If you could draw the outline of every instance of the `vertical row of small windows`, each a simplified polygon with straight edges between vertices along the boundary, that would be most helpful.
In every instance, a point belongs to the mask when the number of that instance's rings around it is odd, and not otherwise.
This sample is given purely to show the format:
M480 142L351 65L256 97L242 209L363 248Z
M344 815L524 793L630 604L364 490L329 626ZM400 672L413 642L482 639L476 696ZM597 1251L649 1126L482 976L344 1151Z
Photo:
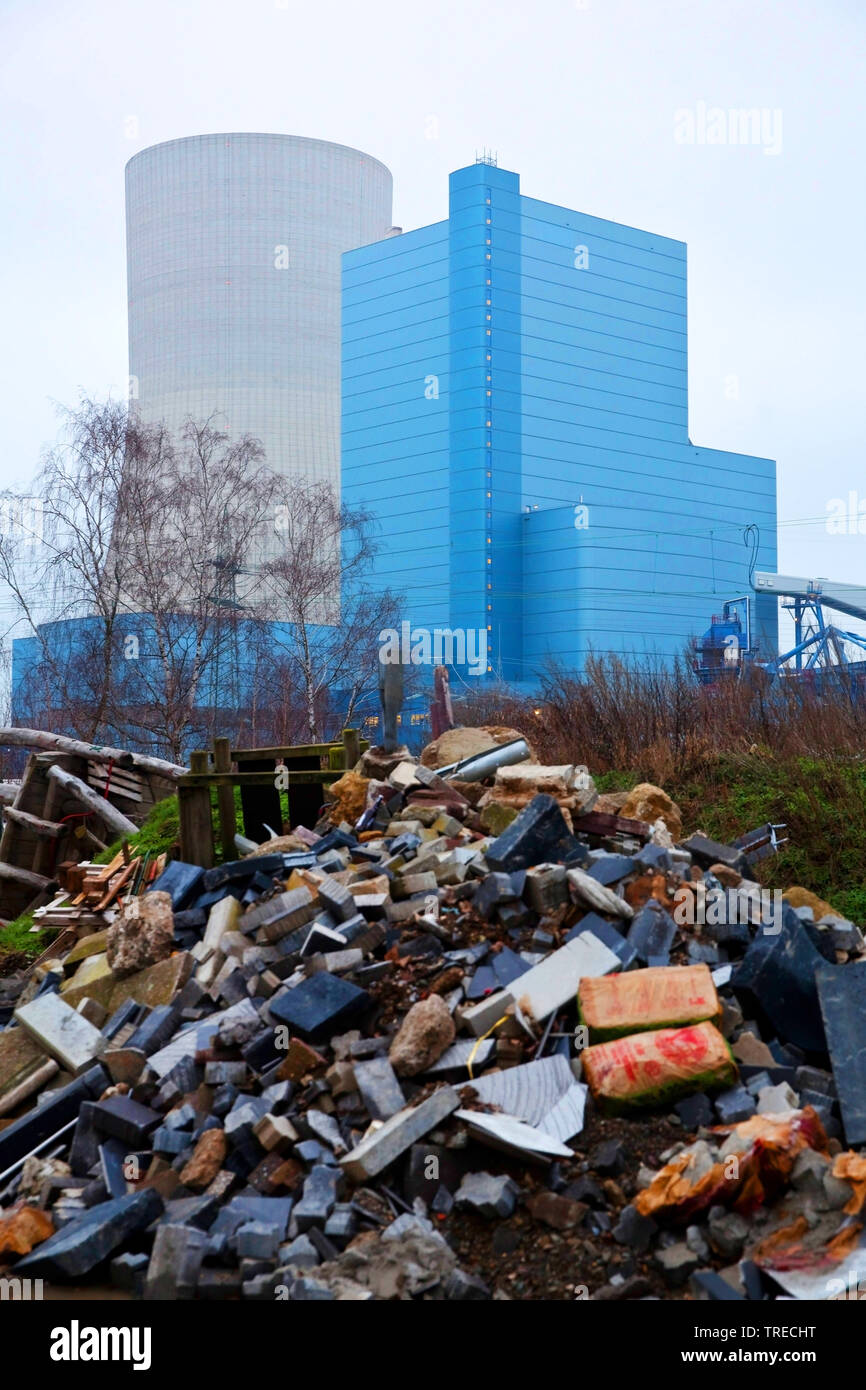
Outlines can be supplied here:
M492 396L492 206L491 188L486 188L485 193L485 223L486 227L485 248L486 273L485 280L485 315L487 347L486 356L485 387L486 412L485 418L487 463L486 474L486 491L485 528L488 572L486 585L487 593L486 609L488 634L492 634ZM488 674L492 669L492 636L488 636Z

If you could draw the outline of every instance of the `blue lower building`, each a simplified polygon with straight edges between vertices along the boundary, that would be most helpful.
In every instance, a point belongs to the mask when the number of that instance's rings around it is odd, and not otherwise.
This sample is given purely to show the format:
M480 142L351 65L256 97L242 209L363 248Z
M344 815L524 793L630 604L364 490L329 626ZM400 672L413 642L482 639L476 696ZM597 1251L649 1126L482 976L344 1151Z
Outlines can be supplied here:
M460 658L459 642L486 633L486 676L532 684L551 657L579 672L590 653L671 660L702 632L723 602L750 593L750 570L776 568L776 489L774 461L695 446L688 434L686 247L683 243L523 196L517 174L480 161L451 175L447 220L343 254L342 483L344 502L374 510L379 536L376 582L406 596L404 618L413 632L451 632L456 673L468 681L480 668ZM777 649L776 599L751 596L752 649L771 656Z

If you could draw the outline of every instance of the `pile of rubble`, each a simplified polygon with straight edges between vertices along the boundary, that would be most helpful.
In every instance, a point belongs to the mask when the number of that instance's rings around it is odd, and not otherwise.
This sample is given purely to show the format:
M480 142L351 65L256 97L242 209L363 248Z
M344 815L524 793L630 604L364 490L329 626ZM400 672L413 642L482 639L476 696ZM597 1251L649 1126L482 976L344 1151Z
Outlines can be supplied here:
M661 789L644 785L617 799L599 798L586 768L538 766L510 742L483 765L448 771L373 749L336 785L323 820L212 870L172 860L146 892L105 913L109 924L32 970L18 997L0 999L0 1266L8 1277L109 1284L144 1298L252 1299L826 1297L866 1271L860 1240L866 1176L866 954L859 929L816 900L770 895L749 878L749 855L696 833L683 840L679 810Z

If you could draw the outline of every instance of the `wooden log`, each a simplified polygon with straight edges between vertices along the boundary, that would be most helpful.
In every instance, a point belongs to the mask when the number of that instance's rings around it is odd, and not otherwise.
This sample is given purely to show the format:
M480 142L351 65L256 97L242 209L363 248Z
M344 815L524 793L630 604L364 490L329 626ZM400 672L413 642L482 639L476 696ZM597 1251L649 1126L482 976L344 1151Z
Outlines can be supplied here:
M208 754L202 750L190 754L190 771L197 778L195 786L179 782L178 787L181 851L181 860L206 868L213 868L214 858L213 828L208 780Z
M0 746L35 748L49 752L67 753L107 763L115 762L120 767L135 767L173 779L183 775L187 769L159 758L104 746L90 744L49 732L24 728L7 727L0 729Z
M6 879L26 886L37 892L48 888L55 880L43 876L7 863L0 862L0 879Z
M60 823L40 818L11 806L7 806L4 811L4 817L25 828L29 828L40 837L56 838L63 834L66 827Z
M138 827L111 804L80 779L55 764L47 769L47 776L54 780L82 804L96 813L115 834L120 835L138 834Z
M225 861L233 860L235 854L234 839L237 828L233 785L221 782L217 788L217 805L223 856ZM214 741L214 752L213 757L215 770L221 772L230 772L231 766L230 740L226 737L216 737Z

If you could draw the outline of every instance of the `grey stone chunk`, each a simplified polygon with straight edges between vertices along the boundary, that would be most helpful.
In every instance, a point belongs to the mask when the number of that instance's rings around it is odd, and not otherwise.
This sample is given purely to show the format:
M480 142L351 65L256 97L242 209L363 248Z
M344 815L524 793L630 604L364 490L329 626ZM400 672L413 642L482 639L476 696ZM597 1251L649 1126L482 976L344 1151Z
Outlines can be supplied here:
M716 1096L715 1103L717 1114L721 1122L725 1124L732 1124L750 1118L756 1111L756 1103L754 1097L742 1086L736 1086Z
M470 1301L487 1300L491 1298L491 1292L487 1285L477 1276L457 1268L451 1272L444 1286L445 1299L456 1301Z
M508 1176L495 1176L487 1172L467 1173L454 1197L457 1207L470 1208L489 1219L509 1217L514 1211L520 1190L517 1184Z
M301 1200L294 1209L294 1219L299 1232L303 1232L314 1226L324 1226L336 1203L341 1179L340 1169L322 1164L315 1164L305 1182Z
M351 1239L358 1232L358 1217L352 1204L346 1203L337 1203L327 1220L324 1229L324 1234L328 1239L341 1244Z
M699 1259L683 1241L656 1252L655 1259L667 1284L674 1288L684 1284L698 1267Z
M781 1113L798 1108L799 1100L797 1095L787 1083L783 1082L775 1086L768 1085L763 1087L758 1094L757 1110L759 1114Z
M614 1239L620 1244L626 1245L640 1254L648 1250L658 1230L656 1223L649 1217L642 1216L632 1204L622 1208L619 1219L613 1230Z
M634 918L629 929L627 941L636 951L639 959L645 962L651 957L660 956L665 964L677 930L675 921L656 900L650 899Z
M341 1167L348 1177L356 1182L361 1183L383 1171L414 1143L457 1109L461 1101L457 1093L451 1086L443 1086L435 1091L417 1106L405 1108L390 1118L377 1130L363 1139L359 1145L341 1160Z
M307 1235L302 1233L293 1241L280 1247L279 1254L281 1269L286 1267L303 1268L312 1268L321 1263L321 1256Z
M509 988L508 995L531 1013L536 1022L544 1020L554 1011L575 1000L580 980L585 976L598 977L620 968L620 958L592 934L587 932L567 943L514 982Z
M830 1159L811 1149L804 1149L796 1157L791 1175L791 1186L797 1191L820 1197L825 1195L824 1178L830 1169Z
M148 1300L190 1299L194 1296L199 1271L207 1244L207 1235L193 1226L160 1224L157 1228L145 1283L144 1297Z
M248 1258L269 1260L276 1257L282 1240L282 1232L277 1225L259 1221L252 1221L241 1226L235 1234L234 1241L237 1254L240 1259Z
M346 1152L346 1145L342 1137L339 1126L333 1116L311 1106L302 1118L315 1137L328 1146L338 1156Z
M66 1070L75 1075L87 1070L106 1048L107 1041L98 1029L56 994L51 992L40 995L15 1010L14 1018L43 1049Z
M385 1120L397 1113L405 1106L405 1099L399 1081L387 1056L379 1056L366 1061L354 1061L354 1074L358 1090L371 1118ZM475 1044L468 1044L470 1049Z
M731 1260L739 1258L749 1233L749 1223L737 1213L720 1206L714 1206L709 1210L708 1225L709 1239L715 1250L724 1257Z
M70 1279L86 1273L104 1260L133 1234L148 1227L163 1211L163 1201L152 1188L99 1204L65 1226L16 1265L16 1271L39 1277Z

